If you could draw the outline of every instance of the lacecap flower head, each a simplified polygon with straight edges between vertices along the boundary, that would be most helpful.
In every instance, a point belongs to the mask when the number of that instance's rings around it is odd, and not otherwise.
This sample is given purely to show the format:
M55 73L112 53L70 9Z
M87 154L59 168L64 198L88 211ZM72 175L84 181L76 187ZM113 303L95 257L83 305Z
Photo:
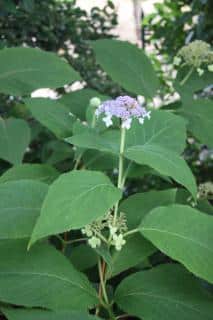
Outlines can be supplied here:
M144 123L144 119L146 118L150 119L150 114L151 112L146 110L145 108L141 106L137 100L129 96L120 96L115 99L112 100L108 100L104 102L97 108L95 112L97 116L103 115L103 120L105 123L107 127L113 125L113 117L118 118L121 120L121 124L122 128L129 129L130 129L131 125L133 119L136 118L138 119L139 123L143 124Z
M201 40L196 40L182 47L179 51L177 55L174 59L174 64L179 66L182 62L189 66L193 66L195 68L199 70L203 70L199 68L204 64L208 65L212 65L213 61L213 52L210 45L207 43Z

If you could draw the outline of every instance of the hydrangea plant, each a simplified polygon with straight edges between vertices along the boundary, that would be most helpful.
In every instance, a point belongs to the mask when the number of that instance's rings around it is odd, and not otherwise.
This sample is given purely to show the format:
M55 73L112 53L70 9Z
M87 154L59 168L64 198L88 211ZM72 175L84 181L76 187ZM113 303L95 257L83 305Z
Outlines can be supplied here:
M196 69L207 62L194 65L179 65L174 87L179 94L179 107L165 106L157 110L153 106L152 102L159 89L159 82L149 59L142 50L126 42L106 39L91 43L97 60L106 73L129 94L115 98L102 96L94 91L92 97L86 89L70 93L55 100L31 97L32 90L48 87L54 89L81 79L78 73L57 56L37 49L25 48L11 48L0 51L0 92L17 96L27 115L24 119L0 119L0 158L12 166L0 176L0 311L9 320L101 320L137 319L148 320L194 320L213 319L213 301L211 289L213 281L213 227L212 208L209 201L212 197L212 185L209 180L201 183L198 189L196 179L183 156L188 132L200 143L212 146L212 101L202 98L197 94L211 82L211 72L206 67L200 76ZM30 127L33 118L57 138L56 153L49 155L45 163L26 163L25 158L35 140L35 133ZM144 192L144 176L157 177L163 182L160 189L156 185ZM69 167L55 166L64 162L64 157L69 160Z

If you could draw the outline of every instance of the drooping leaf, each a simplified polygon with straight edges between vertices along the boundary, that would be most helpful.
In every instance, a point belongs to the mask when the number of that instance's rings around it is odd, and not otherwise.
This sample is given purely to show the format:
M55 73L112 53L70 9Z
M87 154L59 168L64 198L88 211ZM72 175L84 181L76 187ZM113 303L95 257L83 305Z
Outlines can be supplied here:
M26 310L22 309L17 309L7 308L7 310L4 306L4 308L2 308L3 313L7 316L8 320L96 320L101 319L94 316L85 313L79 312L74 312L58 311L58 312L42 310L30 309Z
M80 77L77 72L73 70L71 66L64 60L60 58L55 54L43 51L39 49L22 47L6 48L0 51L0 92L17 96L26 95L39 88L56 88L64 86L64 85L80 79Z
M51 183L58 177L59 173L56 169L49 165L43 164L22 164L13 167L6 171L0 178L0 183L17 180L37 180L46 183Z
M180 262L187 268L198 276L212 283L213 283L213 251L212 247L213 239L213 217L203 213L191 207L182 205L174 205L166 207L160 207L153 210L143 219L140 227L141 233L157 247L167 255Z
M128 228L131 229L137 228L140 224L142 220L146 215L150 211L156 207L169 205L174 203L176 198L177 189L167 189L169 190L157 191L152 191L141 193L137 193L132 195L126 199L122 202L119 208L120 212L124 212L126 216L127 220Z
M71 112L77 117L82 120L86 120L86 112L87 108L89 105L90 99L94 97L99 97L102 101L107 99L107 96L100 95L98 92L92 89L86 89L88 88L79 90L63 95L59 102L67 107L69 110Z
M66 139L66 142L70 143L81 148L98 150L103 152L107 152L118 155L119 153L119 146L120 132L116 130L110 130L105 132L101 134L99 134L91 130L86 131L88 132L77 134L75 135Z
M186 122L181 116L177 116L167 111L156 110L151 112L151 118L145 120L143 126L136 120L133 124L130 130L127 131L127 136L126 147L134 146L139 145L146 147L151 146L155 146L162 147L176 153L180 154L184 150L186 142Z
M76 270L64 256L51 246L47 245L37 245L27 253L27 243L24 241L0 241L0 299L2 302L29 307L41 307L53 310L79 310L83 311L97 303L97 299L95 291L85 276Z
M11 163L15 165L21 163L25 152L29 144L30 140L30 129L28 125L24 120L11 118L4 121L0 116L0 158Z
M148 57L144 54L143 50L138 48L134 45L127 42L119 41L117 40L105 39L95 41L91 42L92 48L94 49L97 61L101 66L111 78L125 89L133 93L146 96L147 97L153 97L156 93L159 87L159 82L156 75L152 65Z
M147 165L153 168L163 175L168 176L172 178L179 183L185 187L190 191L194 198L196 198L196 193L197 191L195 179L190 169L184 159L175 153L171 151L160 146L148 144L143 146L139 145L134 146L127 149L124 154L127 158L134 161L139 164Z
M31 99L25 99L25 103L32 113L33 117L55 134L59 138L64 138L70 136L72 133L72 127L75 120L74 116L70 115L69 110L56 100L40 98L33 98Z
M3 183L0 184L0 239L10 239L29 238L32 232L33 228L40 213L41 207L44 199L48 190L48 185L38 181L28 180L20 180L16 181L12 181Z
M135 234L135 235L130 236L126 239L126 243L121 250L122 251L115 251L113 255L112 253L111 264L111 269L107 276L108 276L108 278L112 277L120 273L133 267L142 262L156 251L156 248L139 234Z
M156 267L148 271L139 272L131 275L121 282L116 291L115 299L121 309L144 320L180 320L212 320L213 308L213 300L205 291L201 289L198 282L192 275L179 265L171 264L167 264Z
M114 187L109 178L102 173L94 171L86 171L74 171L61 175L50 187L42 207L41 214L38 220L32 235L31 242L32 243L38 239L49 235L63 232L68 230L81 228L107 213L110 208L121 198L121 191Z

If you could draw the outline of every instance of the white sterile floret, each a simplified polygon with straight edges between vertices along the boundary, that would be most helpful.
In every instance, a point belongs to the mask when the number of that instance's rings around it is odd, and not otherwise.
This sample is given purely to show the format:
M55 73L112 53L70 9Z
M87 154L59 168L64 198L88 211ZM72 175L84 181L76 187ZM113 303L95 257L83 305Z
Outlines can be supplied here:
M204 71L203 69L199 68L197 68L198 75L201 76L203 75Z
M129 118L125 120L122 122L122 123L121 127L126 129L129 130L131 126L132 120L133 119Z
M94 234L93 233L91 229L91 227L92 226L89 225L85 226L85 227L81 229L82 234L84 234L88 237L90 237Z
M140 124L143 124L144 122L144 118L139 118L138 120Z
M213 64L209 65L208 66L208 71L213 72Z
M149 119L151 119L151 111L147 111L145 117Z
M107 116L103 118L103 121L106 125L106 127L110 127L112 124L113 126L112 117L108 115Z
M94 236L88 240L89 245L94 249L100 246L101 244L101 240L98 238Z
M113 237L114 245L117 251L120 251L121 250L123 245L125 245L126 241L123 237L123 236L122 234L116 235L116 233Z
M101 102L101 101L98 97L94 97L90 99L90 106L96 108L100 106Z
M109 228L111 237L112 235L113 237L116 233L118 229L117 227L113 226L110 225Z

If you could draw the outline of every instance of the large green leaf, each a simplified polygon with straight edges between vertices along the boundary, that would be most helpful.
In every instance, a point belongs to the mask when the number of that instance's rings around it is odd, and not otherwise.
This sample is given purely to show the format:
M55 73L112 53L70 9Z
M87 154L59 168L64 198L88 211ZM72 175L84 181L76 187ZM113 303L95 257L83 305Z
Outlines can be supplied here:
M2 308L3 312L7 317L8 320L96 320L101 319L94 316L86 314L87 313L72 312L60 311L56 312L43 310L30 309L26 310L22 309L10 309Z
M122 202L119 208L120 212L124 212L126 216L129 229L133 229L138 227L145 216L148 212L157 207L161 206L165 206L174 203L176 198L177 189L167 189L169 190L157 191L152 191L141 193L137 193L129 197Z
M89 105L90 99L94 97L98 97L102 100L106 100L107 96L100 95L98 92L92 89L86 89L88 88L84 89L83 89L68 93L68 94L63 95L59 102L67 107L74 115L82 120L86 120L86 112L87 108Z
M213 148L213 129L212 131L213 125L213 103L211 100L201 99L197 99L195 100L191 98L192 99L187 99L182 101L182 108L178 112L184 117L188 120L188 129L200 142Z
M0 239L13 239L30 237L32 231L40 212L42 204L48 190L48 185L41 182L30 180L20 180L16 181L12 181L0 184Z
M160 207L153 210L143 219L140 229L143 236L144 236L163 252L169 256L185 265L190 271L202 278L212 283L213 283L213 250L212 246L213 242L213 217L187 206L181 205L174 205L166 207Z
M141 145L144 147L153 146L162 147L169 150L179 154L184 150L186 142L186 121L181 117L175 115L167 111L158 111L152 111L150 120L146 119L142 125L136 120L133 124L130 130L127 131L127 141L126 143L127 147Z
M139 164L147 165L153 168L161 174L172 178L179 183L185 187L190 191L194 198L196 198L196 193L197 191L195 179L190 169L184 159L175 153L167 149L160 146L148 144L143 146L139 145L127 148L124 154L127 158L134 161Z
M42 88L56 88L64 86L64 85L80 79L80 77L77 72L73 70L69 64L64 60L60 58L55 54L32 48L16 47L18 48L6 48L0 51L0 92L17 96L28 94L37 89Z
M172 264L158 266L148 271L139 272L128 277L123 281L121 283L116 291L115 298L121 309L144 320L205 320L213 320L213 300L205 291L201 289L198 282L193 277L193 276L180 266Z
M70 136L72 133L72 127L75 120L74 116L70 115L69 110L56 100L40 98L33 98L31 99L25 99L25 103L30 110L34 118L38 120L42 124L55 134L58 138L64 138Z
M29 144L30 140L30 129L28 125L24 120L11 118L7 120L3 120L0 116L0 158L13 164L21 164L25 151Z
M120 132L117 130L110 130L100 134L92 130L87 130L87 132L78 134L75 135L66 139L67 142L72 144L81 148L98 150L103 152L107 152L118 155L119 153L119 148Z
M31 242L32 243L38 239L49 235L63 232L72 229L79 229L107 213L110 208L121 198L121 191L114 187L109 178L102 173L94 171L86 171L74 171L61 175L50 187L42 207L41 214L38 220L32 235Z
M138 48L134 45L129 43L116 40L106 39L101 39L103 40L98 40L91 43L92 47L95 52L97 61L113 80L119 84L124 88L129 91L136 94L143 95L147 97L153 97L156 93L159 87L159 82L156 75L152 65L148 57L144 54L143 50Z
M90 284L85 276L74 269L74 268L66 258L54 248L48 245L37 245L29 252L26 251L27 243L24 241L0 241L0 301L28 307L42 307L54 310L79 310L83 311L97 303L96 292Z
M108 279L109 278L118 274L133 267L142 262L156 251L156 248L139 234L129 236L126 240L126 244L123 247L121 251L115 251L112 255L110 266L111 266L107 275Z
M17 180L24 180L28 179L33 180L38 180L42 182L49 183L53 182L57 177L58 177L59 173L56 169L49 165L43 164L22 164L13 167L6 171L0 178L0 183Z

